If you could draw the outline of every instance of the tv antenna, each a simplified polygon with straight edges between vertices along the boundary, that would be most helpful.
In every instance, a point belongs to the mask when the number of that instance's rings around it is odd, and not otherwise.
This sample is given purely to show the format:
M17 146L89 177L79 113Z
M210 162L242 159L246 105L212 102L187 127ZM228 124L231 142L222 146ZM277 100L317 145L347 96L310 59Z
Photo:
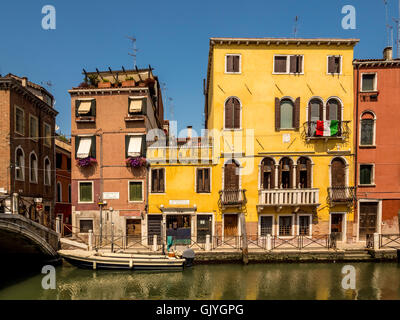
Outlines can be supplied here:
M136 38L134 37L127 36L128 39L132 42L133 46L132 53L129 52L128 55L132 56L134 60L134 64L133 68L135 69L137 67L136 60L138 48L137 50L136 45Z
M51 88L53 85L51 81L41 81L41 83L40 81L41 85L46 86Z
M161 84L162 90L164 93L164 94L166 101L168 101L169 110L170 120L173 120L174 118L174 104L173 99L172 97L168 97L167 91L167 87L165 82L162 82Z
M298 37L297 36L298 28L298 23L299 17L297 16L295 17L294 30L294 38Z

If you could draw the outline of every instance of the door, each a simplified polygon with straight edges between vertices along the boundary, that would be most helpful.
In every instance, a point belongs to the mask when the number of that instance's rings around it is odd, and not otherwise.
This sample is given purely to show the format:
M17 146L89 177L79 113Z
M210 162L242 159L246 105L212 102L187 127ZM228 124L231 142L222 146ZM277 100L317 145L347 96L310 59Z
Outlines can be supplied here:
M200 243L205 243L206 241L206 235L212 235L212 216L210 215L198 215L197 218L197 242Z
M260 219L260 235L263 236L267 236L268 234L272 235L272 229L273 223L272 225L273 220L272 216L261 216Z
M238 169L239 171L239 166L233 160L233 162L225 164L224 171L224 185L223 202L226 204L233 204L237 203L240 199L239 198L239 176Z
M361 202L360 205L359 229L359 240L365 240L367 234L372 234L376 232L377 232L377 217L378 203L371 202Z
M337 238L335 239L340 241L342 240L343 232L343 214L331 214L331 234L332 234Z
M126 222L126 234L128 238L140 238L141 236L141 219L127 219Z
M238 215L234 214L224 214L224 236L225 238L234 237L238 235Z
M161 245L161 224L162 216L160 215L148 215L148 244L152 245L153 243L153 239L154 235L157 235L157 243Z
M303 235L308 236L310 235L310 216L299 216L299 235Z
M345 164L343 160L339 158L335 158L332 162L331 167L331 181L332 187L344 187L345 185Z
M172 237L173 243L179 245L190 245L191 241L191 215L167 215L166 220L166 235Z

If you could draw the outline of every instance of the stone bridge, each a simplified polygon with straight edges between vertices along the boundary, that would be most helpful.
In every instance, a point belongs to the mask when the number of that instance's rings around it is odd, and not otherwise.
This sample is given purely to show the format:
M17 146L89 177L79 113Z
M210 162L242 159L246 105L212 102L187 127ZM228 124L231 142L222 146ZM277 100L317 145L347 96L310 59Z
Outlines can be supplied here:
M50 259L58 257L57 251L59 248L59 234L53 230L46 227L19 214L0 214L0 255L9 256L29 257L34 257L35 260L42 259Z

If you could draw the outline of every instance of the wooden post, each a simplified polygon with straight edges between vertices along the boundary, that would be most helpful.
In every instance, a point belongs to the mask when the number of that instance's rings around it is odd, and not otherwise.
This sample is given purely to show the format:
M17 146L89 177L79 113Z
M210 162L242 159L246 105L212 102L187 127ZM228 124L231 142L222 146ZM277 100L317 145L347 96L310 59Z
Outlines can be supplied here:
M93 250L93 231L91 230L89 230L88 241L88 250L91 251Z
M247 239L246 226L244 213L241 213L240 216L241 227L242 249L242 260L244 264L248 264L248 252Z
M157 251L158 247L157 246L157 235L153 235L153 251Z
M211 249L210 235L208 234L207 233L206 238L205 251L210 251Z

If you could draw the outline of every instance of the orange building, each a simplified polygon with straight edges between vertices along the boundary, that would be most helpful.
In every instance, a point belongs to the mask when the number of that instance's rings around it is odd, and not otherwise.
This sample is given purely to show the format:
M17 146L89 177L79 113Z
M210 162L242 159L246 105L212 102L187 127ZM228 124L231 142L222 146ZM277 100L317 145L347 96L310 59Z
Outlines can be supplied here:
M72 221L73 229L85 234L91 229L96 235L109 236L113 227L114 234L127 235L146 236L148 173L146 158L146 135L150 129L161 129L164 123L162 98L158 78L153 75L151 67L146 69L111 71L85 73L85 81L80 86L70 90L72 117L71 129L72 141Z
M365 239L367 234L378 233L384 234L399 233L400 197L400 127L399 123L400 107L400 59L392 59L392 47L386 47L383 53L383 59L354 59L354 81L356 90L354 119L355 127L356 159L357 169L355 175L355 181L357 188L357 202L355 214L357 240L361 241Z

